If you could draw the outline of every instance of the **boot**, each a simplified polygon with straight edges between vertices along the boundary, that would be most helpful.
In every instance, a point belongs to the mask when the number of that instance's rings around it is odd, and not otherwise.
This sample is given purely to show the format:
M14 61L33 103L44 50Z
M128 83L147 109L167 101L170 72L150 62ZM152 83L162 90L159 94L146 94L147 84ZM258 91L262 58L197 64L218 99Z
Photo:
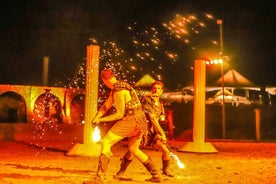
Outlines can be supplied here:
M162 160L163 162L163 167L162 171L163 169L163 174L167 175L165 176L173 177L173 175L169 170L170 160Z
M132 161L133 160L128 160L126 155L126 153L122 159L121 157L121 162L120 169L116 174L114 177L114 179L120 180L123 179L123 176L127 168Z
M97 175L99 175L99 173L101 170L104 174L105 173L108 167L109 162L110 158L103 154L101 154L99 158L98 168L97 171Z
M151 178L147 179L146 180L146 181L158 183L161 183L163 180L160 174L156 168L156 167L150 158L147 158L149 159L145 162L143 164L150 173L152 176Z

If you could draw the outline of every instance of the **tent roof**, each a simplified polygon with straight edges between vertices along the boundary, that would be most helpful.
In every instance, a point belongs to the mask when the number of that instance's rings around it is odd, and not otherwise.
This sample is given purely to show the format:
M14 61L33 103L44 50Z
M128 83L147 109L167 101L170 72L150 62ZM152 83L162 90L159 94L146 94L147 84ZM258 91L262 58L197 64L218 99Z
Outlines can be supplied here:
M252 82L246 78L236 71L237 70L231 69L233 70L230 70L224 74L224 86L229 87L255 87L258 85L256 85ZM222 84L222 77L221 77L213 84L217 86Z
M135 83L134 87L137 88L144 88L151 87L152 83L154 83L156 81L151 75L147 74L145 74L142 78Z
M226 89L225 88L223 93L222 90L218 91L215 95L215 96L219 96L223 94L225 95L232 96L233 94L228 90Z

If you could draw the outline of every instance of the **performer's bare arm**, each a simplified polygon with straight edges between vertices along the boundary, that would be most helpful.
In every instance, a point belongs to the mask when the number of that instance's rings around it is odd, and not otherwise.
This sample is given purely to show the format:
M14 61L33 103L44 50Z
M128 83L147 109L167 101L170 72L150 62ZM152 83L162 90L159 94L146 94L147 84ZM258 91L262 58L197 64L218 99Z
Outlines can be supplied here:
M158 132L159 135L160 133L162 140L166 141L166 135L164 131L160 125L159 123L159 119L155 114L151 113L148 114L149 119L151 122L155 131Z
M111 93L105 102L99 109L92 121L94 123L98 122L99 118L101 117L112 107L113 103L113 98Z
M105 116L99 118L98 121L99 122L105 122L112 121L120 119L124 117L125 109L126 100L129 99L130 99L129 91L125 90L119 90L121 91L114 92L113 95L113 100L115 107L115 113Z

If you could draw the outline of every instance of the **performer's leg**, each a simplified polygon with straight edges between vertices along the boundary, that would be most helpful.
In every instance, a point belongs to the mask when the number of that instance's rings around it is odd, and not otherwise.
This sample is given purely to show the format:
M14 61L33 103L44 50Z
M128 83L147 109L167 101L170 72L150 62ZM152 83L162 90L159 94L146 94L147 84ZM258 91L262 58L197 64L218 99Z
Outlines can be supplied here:
M146 181L153 182L162 182L162 178L155 165L149 157L145 153L141 151L139 147L141 140L141 138L135 137L134 137L129 140L129 149L138 160L143 163L143 164L150 173L153 176L149 179L146 179Z
M121 160L120 168L119 170L114 177L116 179L120 179L118 180L122 179L127 168L132 161L133 159L133 154L129 151L127 151Z
M158 139L156 142L156 146L158 147L158 151L159 149L162 153L162 166L163 164L162 170L164 175L171 177L173 177L173 175L170 171L170 169L169 169L171 164L170 159L171 155L170 157L170 151L164 143Z
M101 154L99 158L98 168L97 171L97 175L99 175L99 171L102 171L103 173L107 170L110 158L112 155L111 150L111 146L115 144L117 142L123 139L124 138L120 136L113 133L109 131L108 132L101 141Z

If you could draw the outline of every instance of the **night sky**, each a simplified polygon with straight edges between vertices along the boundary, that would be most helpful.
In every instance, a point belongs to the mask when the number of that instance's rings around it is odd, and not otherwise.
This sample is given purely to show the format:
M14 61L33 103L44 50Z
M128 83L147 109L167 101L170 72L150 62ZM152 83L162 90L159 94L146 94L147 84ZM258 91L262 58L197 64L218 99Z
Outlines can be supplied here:
M102 57L101 68L105 67L108 60L112 60L120 65L127 74L134 77L130 80L137 80L146 73L156 76L160 74L167 87L172 90L189 85L193 80L193 61L200 58L213 57L215 53L219 51L219 45L211 45L212 40L219 42L219 27L216 23L217 19L223 19L223 54L229 58L225 65L225 71L235 69L257 85L264 86L276 86L275 37L275 12L273 8L274 0L148 0L33 0L11 0L1 2L0 13L0 37L1 41L0 56L0 84L42 85L42 62L44 56L50 56L49 81L49 86L68 86L71 80L75 77L86 56L86 46L96 39L101 49L101 55L110 42L116 43L116 47L124 51L118 56ZM186 29L188 33L179 39L163 25L174 20L177 14L194 22L187 22ZM219 67L207 66L207 83L220 77ZM146 40L150 38L158 40L158 47L153 45L154 41ZM178 56L172 59L167 57L171 52ZM212 15L212 19L207 19L205 15ZM140 43L134 45L133 38ZM131 70L129 66L135 66L136 70ZM139 53L148 53L143 57ZM200 23L204 23L204 27L200 27ZM197 18L192 19L192 15ZM117 51L112 53L116 55Z

